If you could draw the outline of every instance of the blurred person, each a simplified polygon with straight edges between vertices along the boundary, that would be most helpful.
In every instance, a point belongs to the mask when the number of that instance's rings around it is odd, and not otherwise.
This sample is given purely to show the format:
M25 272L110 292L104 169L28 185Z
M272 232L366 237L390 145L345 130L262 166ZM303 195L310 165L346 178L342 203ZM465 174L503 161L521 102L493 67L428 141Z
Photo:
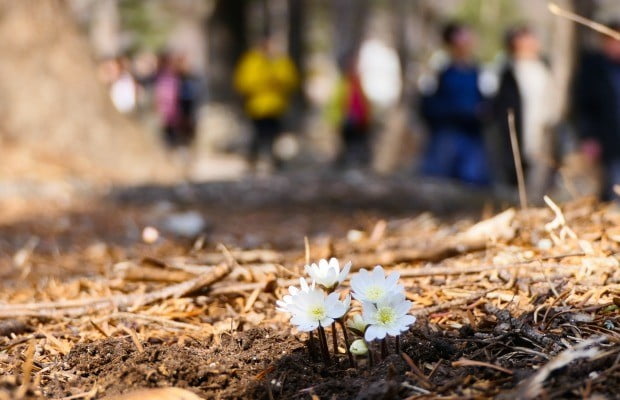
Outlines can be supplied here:
M175 147L181 144L181 135L179 130L181 117L179 99L181 80L176 70L173 57L169 54L163 53L159 56L158 67L158 72L155 81L155 108L160 120L165 143L170 147Z
M266 154L274 166L279 167L279 161L274 157L273 148L274 143L282 131L282 118L286 112L289 104L291 95L298 83L298 76L293 61L286 55L276 50L272 37L265 37L259 45L249 50L241 57L234 74L234 85L237 91L244 97L246 113L253 123L254 131L250 145L248 161L255 168L261 155Z
M500 183L515 186L517 181L507 116L510 109L514 112L516 130L528 194L533 202L542 202L542 198L549 186L553 163L553 129L557 122L557 106L554 102L555 94L551 71L542 59L540 52L540 42L529 26L522 25L508 30L505 37L505 46L508 59L500 74L499 88L493 100L492 112L493 124L498 128L494 134L491 152L495 159L495 177Z
M442 38L450 57L449 61L439 73L434 91L423 95L421 101L421 113L427 124L430 131L430 139L422 163L422 174L430 176L456 179L468 184L483 186L490 184L488 163L482 128L482 119L484 112L485 100L479 88L479 69L473 60L473 51L475 40L472 30L462 23L454 22L445 26L442 33Z
M600 162L604 170L603 187L602 197L606 200L614 199L618 201L619 197L613 190L614 185L620 184L620 41L601 34L599 43L600 47L597 51L583 54L575 75L572 100L572 110L578 132L581 139L580 151L593 168ZM613 21L606 25L616 31L620 30L620 21Z
M118 57L115 61L117 66L116 75L110 85L110 96L115 107L120 113L130 113L135 110L137 103L137 94L138 88L137 83L131 72L129 60L125 57Z
M201 84L200 79L193 73L186 56L180 56L177 60L176 69L179 79L178 101L179 113L179 124L178 128L179 140L181 145L189 146L194 140L196 135L197 121L197 117L201 94Z
M371 107L362 85L356 56L350 56L344 63L343 71L327 109L328 118L340 132L343 148L337 162L342 166L367 166L370 160L370 146L369 129L371 118Z
M153 107L153 95L155 82L158 71L158 56L151 52L144 51L137 54L132 60L132 68L133 74L138 86L137 109L143 113L147 113L151 111Z

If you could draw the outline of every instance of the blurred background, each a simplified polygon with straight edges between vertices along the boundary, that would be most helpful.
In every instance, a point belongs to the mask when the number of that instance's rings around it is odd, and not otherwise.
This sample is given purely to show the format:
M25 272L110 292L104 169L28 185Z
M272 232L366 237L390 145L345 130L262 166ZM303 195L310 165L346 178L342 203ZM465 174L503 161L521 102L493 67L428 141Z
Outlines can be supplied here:
M513 110L528 195L536 203L548 192L566 198L592 194L612 198L611 185L620 178L620 157L614 154L615 135L620 144L620 121L615 121L616 97L620 108L620 80L613 43L596 33L550 13L546 1L482 0L113 0L1 0L0 29L4 36L0 66L0 135L2 192L55 189L51 181L77 188L95 182L106 184L163 183L238 179L276 174L357 171L364 176L395 176L405 181L422 177L481 190L490 195L516 199L516 174L506 121L508 110ZM612 0L560 0L556 5L613 27L620 5ZM593 104L614 102L607 116ZM603 133L596 123L616 124Z

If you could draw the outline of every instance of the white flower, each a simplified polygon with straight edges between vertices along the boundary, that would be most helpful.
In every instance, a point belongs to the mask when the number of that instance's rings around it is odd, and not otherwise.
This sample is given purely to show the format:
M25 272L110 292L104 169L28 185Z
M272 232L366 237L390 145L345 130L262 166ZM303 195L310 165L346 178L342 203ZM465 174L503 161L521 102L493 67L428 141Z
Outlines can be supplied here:
M300 331L312 331L320 326L325 327L330 326L334 320L343 316L349 308L351 299L349 295L344 301L339 301L339 293L332 293L327 296L322 290L315 288L311 288L307 291L301 291L292 297L291 302L285 309L292 314L291 323L297 326Z
M400 293L396 293L385 298L376 304L369 302L363 302L363 318L369 325L366 330L364 337L369 342L376 339L383 339L387 335L396 336L405 331L416 321L416 318L408 313L412 303L406 300L404 294Z
M314 283L309 287L305 278L299 278L300 288L294 287L296 286L291 286L288 288L289 294L284 296L281 300L276 300L276 310L283 312L290 312L289 307L293 302L293 298L301 292L307 292L315 287Z
M318 263L314 263L310 265L306 265L305 270L308 275L318 284L329 290L334 288L344 281L349 272L351 266L351 262L349 262L343 266L342 270L340 270L339 261L335 258L332 257L329 261L325 259L321 259Z
M387 296L398 293L403 293L404 289L402 285L397 284L399 273L393 272L386 277L383 268L378 264L372 272L362 269L352 277L350 282L353 293L353 297L363 302L371 302L376 303L383 300Z
M349 349L352 354L359 356L367 354L368 350L366 343L363 339L357 339L351 344Z
M347 326L357 334L359 335L363 335L367 325L368 325L361 315L360 314L356 314L347 322Z

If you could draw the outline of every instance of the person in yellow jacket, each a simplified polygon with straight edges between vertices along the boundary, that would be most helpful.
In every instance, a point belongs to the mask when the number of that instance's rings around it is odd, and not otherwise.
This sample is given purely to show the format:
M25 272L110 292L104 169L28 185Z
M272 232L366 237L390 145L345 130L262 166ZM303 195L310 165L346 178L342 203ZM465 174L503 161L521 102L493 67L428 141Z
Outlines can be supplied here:
M254 165L262 153L267 153L271 160L275 162L272 149L274 142L282 131L282 118L288 107L291 95L298 84L298 75L292 60L286 55L275 54L270 39L265 39L260 46L251 49L242 56L234 75L234 84L237 91L244 97L246 113L254 125L254 134L250 146L249 161Z

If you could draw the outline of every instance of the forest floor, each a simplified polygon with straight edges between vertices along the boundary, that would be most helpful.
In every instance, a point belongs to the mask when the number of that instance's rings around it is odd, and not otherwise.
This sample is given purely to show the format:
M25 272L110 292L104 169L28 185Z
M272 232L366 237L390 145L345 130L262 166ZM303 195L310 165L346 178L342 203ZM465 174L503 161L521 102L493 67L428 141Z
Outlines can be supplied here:
M378 178L357 173L309 175L305 173L227 182L119 188L89 196L83 195L55 202L30 200L26 208L17 196L0 200L0 326L0 399L193 398L225 399L562 398L617 398L620 381L620 272L617 253L620 249L620 209L585 198L561 205L518 211L487 200L486 194L452 186L399 178ZM371 367L363 358L352 368L341 348L337 363L329 367L307 353L307 335L295 332L283 314L275 311L275 302L300 275L307 256L312 260L333 256L353 262L353 269L370 268L378 264L399 273L418 320L401 339L399 354L390 342L390 353ZM143 392L131 397L134 390L176 387L185 391ZM308 238L309 254L305 252L304 237Z

